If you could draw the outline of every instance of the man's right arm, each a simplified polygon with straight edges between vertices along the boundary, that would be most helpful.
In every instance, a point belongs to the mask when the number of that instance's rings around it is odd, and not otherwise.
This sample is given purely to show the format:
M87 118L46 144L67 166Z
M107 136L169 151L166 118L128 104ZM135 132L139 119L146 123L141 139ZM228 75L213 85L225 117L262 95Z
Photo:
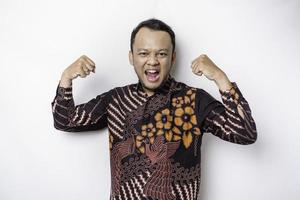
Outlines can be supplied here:
M99 95L85 103L77 105L75 105L72 92L72 84L68 87L61 87L61 80L59 85L58 83L55 97L51 103L54 122L54 127L59 130L63 131L72 132L76 132L96 130L103 128L107 126L107 108L109 101L109 92L106 92L100 95Z
M107 106L109 102L109 98L111 95L107 92L97 96L86 103L81 104L76 106L75 105L72 93L72 81L78 77L84 78L90 74L90 72L95 72L95 63L91 59L84 55L83 55L65 69L62 75L56 90L56 95L54 99L51 104L52 106L52 111L54 119L54 127L59 130L71 132L88 131L93 130L97 130L107 126Z

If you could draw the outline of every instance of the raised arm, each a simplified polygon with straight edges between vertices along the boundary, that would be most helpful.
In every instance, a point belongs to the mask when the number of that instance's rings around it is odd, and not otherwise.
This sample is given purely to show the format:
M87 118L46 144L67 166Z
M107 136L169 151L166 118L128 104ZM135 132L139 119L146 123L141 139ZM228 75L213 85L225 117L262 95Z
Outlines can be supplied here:
M200 126L203 132L210 132L224 140L235 143L242 144L251 144L255 142L257 138L256 126L251 114L251 111L248 103L243 96L236 83L230 81L225 73L211 61L209 57L203 54L201 55L192 62L192 69L195 74L200 76L203 74L210 80L214 81L217 85L222 98L223 104L215 99L205 91L201 89L198 95L197 109Z
M95 72L95 63L86 56L82 56L64 70L56 90L56 95L51 103L54 122L54 127L59 130L70 132L75 132L95 130L100 129L107 126L107 113L106 109L109 101L109 92L104 93L99 95L85 103L79 105L75 105L72 92L72 80L79 76L83 78L89 75L90 71Z
M56 91L56 95L54 99L51 103L54 122L54 127L59 130L70 132L76 132L96 130L103 128L107 126L107 107L109 100L109 92L107 92L97 96L86 103L75 105L72 93L72 86L65 88L58 85Z
M219 90L221 95L223 104L215 99L205 91L202 91L202 97L200 98L199 105L200 110L202 110L203 117L201 127L202 132L209 132L222 139L233 143L242 144L251 144L255 142L257 138L256 124L252 116L250 108L248 103L243 96L236 83L232 81L233 89L224 91ZM205 98L210 100L202 100L201 102L201 98Z

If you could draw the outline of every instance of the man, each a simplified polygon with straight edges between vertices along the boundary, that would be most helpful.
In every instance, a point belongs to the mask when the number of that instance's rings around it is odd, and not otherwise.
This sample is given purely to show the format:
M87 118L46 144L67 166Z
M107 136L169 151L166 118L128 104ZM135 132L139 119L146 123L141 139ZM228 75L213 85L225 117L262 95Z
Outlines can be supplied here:
M200 167L201 155L200 148L204 132L209 132L227 141L240 144L251 144L255 142L257 137L256 126L251 114L250 108L235 82L231 82L223 71L218 67L205 55L201 55L193 61L191 66L193 73L199 76L203 75L217 84L223 103L215 99L203 89L192 87L177 81L169 74L176 58L175 45L175 34L168 25L158 19L150 19L140 23L133 31L131 37L131 49L129 53L129 59L134 68L139 80L138 83L115 88L97 96L86 103L75 106L72 94L72 80L79 76L86 77L91 71L95 73L95 63L86 56L82 56L63 71L52 105L55 129L72 132L97 130L108 126L110 150L111 178L111 194L110 199L180 200L197 199L200 183Z

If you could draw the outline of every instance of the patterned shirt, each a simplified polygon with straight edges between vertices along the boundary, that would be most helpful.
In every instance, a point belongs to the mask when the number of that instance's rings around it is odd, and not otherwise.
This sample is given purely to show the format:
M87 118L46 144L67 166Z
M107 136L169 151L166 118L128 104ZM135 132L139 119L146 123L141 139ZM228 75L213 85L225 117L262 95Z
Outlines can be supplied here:
M166 81L155 91L154 95L150 96L143 90L140 82L121 87L117 87L97 96L86 103L75 105L72 94L72 85L67 88L57 86L56 95L51 105L54 119L54 127L60 131L74 132L98 130L108 126L108 134L110 154L111 187L110 200L194 200L198 199L201 175L201 146L203 133L209 132L222 139L236 144L250 144L255 142L257 137L256 126L251 114L249 105L235 82L231 82L233 86L230 90L224 91L219 90L223 104L204 90L199 88L191 87L181 82L177 82L170 74ZM243 113L243 118L238 111L238 106Z

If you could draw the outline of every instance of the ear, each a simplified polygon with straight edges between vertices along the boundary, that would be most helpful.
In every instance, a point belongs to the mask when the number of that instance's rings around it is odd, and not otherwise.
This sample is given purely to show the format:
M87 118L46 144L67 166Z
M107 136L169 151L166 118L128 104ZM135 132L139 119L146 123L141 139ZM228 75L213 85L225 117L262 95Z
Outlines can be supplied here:
M133 66L133 54L131 50L129 52L129 61L132 66Z
M174 50L172 57L172 62L171 60L172 66L175 64L176 58L176 52Z

